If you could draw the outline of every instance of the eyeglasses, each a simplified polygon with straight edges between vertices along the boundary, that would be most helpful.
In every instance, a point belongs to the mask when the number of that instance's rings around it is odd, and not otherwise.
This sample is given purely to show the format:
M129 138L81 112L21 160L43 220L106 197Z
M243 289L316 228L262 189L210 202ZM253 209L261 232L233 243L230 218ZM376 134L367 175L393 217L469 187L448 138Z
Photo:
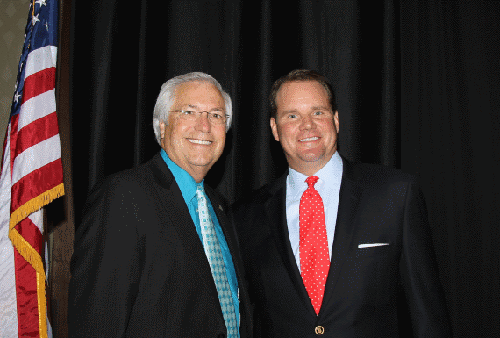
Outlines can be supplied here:
M172 112L178 112L181 119L189 121L194 121L198 119L203 113L207 113L207 117L211 124L220 125L225 123L229 115L224 114L224 111L219 110L208 112L210 111L204 111L184 110L173 110Z

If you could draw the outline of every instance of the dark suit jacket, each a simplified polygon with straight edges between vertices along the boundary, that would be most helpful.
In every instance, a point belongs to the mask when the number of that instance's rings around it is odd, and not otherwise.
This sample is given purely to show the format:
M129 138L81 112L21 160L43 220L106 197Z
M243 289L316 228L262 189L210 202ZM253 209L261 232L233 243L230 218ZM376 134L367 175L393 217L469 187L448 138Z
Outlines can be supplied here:
M226 329L216 289L205 252L178 186L163 159L158 153L152 160L136 168L118 174L107 180L90 196L83 222L78 228L75 240L75 248L71 263L71 277L69 295L69 337L226 337ZM233 228L225 213L227 209L217 194L210 187L205 187L223 231L232 256L239 284L240 293L241 337L252 337L248 295L243 286L242 275L242 265Z
M304 286L290 245L286 217L286 174L272 184L264 187L235 207L234 220L236 226L249 287L250 298L254 305L254 331L256 337L315 337L315 327L324 326L326 337L407 337L401 331L401 304L408 308L411 321L410 331L417 337L450 337L450 331L443 293L439 283L425 205L421 192L414 178L399 171L378 166L362 164L351 164L343 159L344 164L330 270L327 280L323 304L317 316L314 311ZM369 248L357 248L360 244L389 243L389 245Z

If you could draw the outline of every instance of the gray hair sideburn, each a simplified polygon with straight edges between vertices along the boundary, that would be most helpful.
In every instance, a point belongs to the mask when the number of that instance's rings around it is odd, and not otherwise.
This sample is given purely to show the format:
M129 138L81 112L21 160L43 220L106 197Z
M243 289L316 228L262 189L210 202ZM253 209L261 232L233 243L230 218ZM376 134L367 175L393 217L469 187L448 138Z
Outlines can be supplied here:
M161 145L160 121L168 125L168 119L169 111L173 104L175 97L175 91L178 85L190 82L207 82L213 84L218 89L225 101L225 112L228 116L226 122L226 133L229 129L232 121L232 102L230 96L222 88L218 81L210 75L200 72L193 72L181 75L172 78L162 85L160 92L157 98L153 112L153 128L157 142Z

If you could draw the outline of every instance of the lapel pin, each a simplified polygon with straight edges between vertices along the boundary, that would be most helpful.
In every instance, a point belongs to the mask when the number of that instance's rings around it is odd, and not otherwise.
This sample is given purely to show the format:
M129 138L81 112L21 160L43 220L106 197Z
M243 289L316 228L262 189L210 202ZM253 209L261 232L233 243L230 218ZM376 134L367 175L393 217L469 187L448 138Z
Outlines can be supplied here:
M222 212L223 210L223 209L221 205L219 205L219 208Z

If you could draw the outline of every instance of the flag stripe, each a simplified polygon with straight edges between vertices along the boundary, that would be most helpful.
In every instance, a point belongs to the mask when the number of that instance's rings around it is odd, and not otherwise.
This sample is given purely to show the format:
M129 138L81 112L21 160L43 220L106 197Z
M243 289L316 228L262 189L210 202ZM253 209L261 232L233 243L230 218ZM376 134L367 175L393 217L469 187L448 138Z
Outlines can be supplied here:
M23 97L22 101L23 103L34 97L39 95L47 91L54 89L56 69L54 67L42 70L30 76L25 79Z
M18 114L11 116L11 119L10 126L11 124L9 136L10 140L10 160L11 174L12 176L15 160L17 155L16 144L17 144L18 126L19 114ZM11 183L12 185L12 180Z
M41 47L31 52L28 57L25 72L25 77L27 78L32 75L42 70L49 68L55 67L57 59L57 47L48 45L50 46Z
M16 225L16 229L21 236L29 243L33 250L37 252L39 256L42 256L43 251L44 241L43 237L40 231L40 227L35 224L30 217L28 217Z
M2 178L0 184L0 217L0 254L2 258L0 265L0 309L0 337L18 337L18 322L16 293L15 252L16 251L10 242L8 229L10 220L10 153L10 125L8 125L6 134L2 172Z
M11 203L13 212L35 198L39 196L44 192L50 189L59 182L61 181L58 171L61 166L61 158L49 163L42 168L35 170L20 179L19 184L17 184L12 186L12 198L16 197L16 200L13 199ZM38 181L32 181L34 180L40 180Z
M38 321L33 321L21 320L24 318L31 318L33 315L38 313L37 281L36 275L37 275L36 271L24 258L16 249L15 252L15 268L16 278L17 310L19 319L18 324L18 329L19 337L38 337L39 329L39 325Z
M48 139L43 141L27 149L16 157L13 168L12 177L12 185L14 186L22 177L27 175L36 170L41 168L47 164L52 162L59 158L60 158L60 139L58 134ZM39 182L34 182L38 184Z
M29 100L25 102L21 108L21 113L17 115L19 120L18 125L19 130L28 125L32 122L47 115L51 114L56 111L56 107L54 97L54 90L49 90L38 96L34 97Z
M26 127L19 130L18 135L16 151L19 153L23 152L34 145L37 144L58 134L57 117L56 112L53 113L42 118L36 120Z
M41 234L42 232L43 234L43 213L41 210L36 212L31 213L28 217L33 223L34 224L39 228Z

